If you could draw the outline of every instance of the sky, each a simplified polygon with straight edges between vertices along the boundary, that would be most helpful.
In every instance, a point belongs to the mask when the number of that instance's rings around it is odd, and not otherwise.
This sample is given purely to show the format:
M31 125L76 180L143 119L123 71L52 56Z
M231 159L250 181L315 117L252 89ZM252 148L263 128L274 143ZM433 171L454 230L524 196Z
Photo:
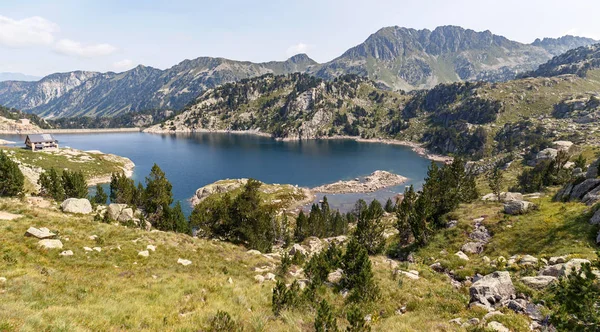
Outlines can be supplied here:
M443 25L457 25L479 31L489 30L496 34L524 43L531 43L537 38L562 36L568 34L600 39L600 21L596 18L600 10L600 0L411 0L301 0L260 1L242 0L42 0L1 0L0 5L0 72L16 72L39 76L76 70L109 71L121 72L132 68L139 64L165 69L185 60L203 56L219 57L257 62L283 60L297 53L305 53L318 62L326 62L335 58L351 47L359 44L382 27L394 25L418 29L431 29Z

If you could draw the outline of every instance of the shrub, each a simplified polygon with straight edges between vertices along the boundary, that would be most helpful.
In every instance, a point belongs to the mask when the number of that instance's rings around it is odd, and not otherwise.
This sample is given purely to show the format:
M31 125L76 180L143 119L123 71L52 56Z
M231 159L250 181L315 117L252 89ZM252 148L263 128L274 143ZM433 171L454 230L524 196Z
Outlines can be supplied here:
M338 331L336 320L328 303L324 300L322 300L319 305L317 311L317 315L315 320L314 327L317 332L333 332Z
M350 294L348 298L350 302L368 302L376 300L379 296L379 289L375 283L371 263L366 249L353 238L347 245L346 252L342 259L342 264L343 274L340 282L340 286L349 290Z
M62 178L58 174L54 168L51 169L41 174L40 175L38 182L41 188L40 195L47 197L50 197L58 201L61 201L65 199L65 193L62 181Z
M98 184L96 186L96 192L93 198L93 202L97 204L106 204L108 197L109 196L105 193L103 188L102 185Z
M366 248L369 254L377 254L383 252L385 245L385 239L383 235L385 230L385 226L381 221L384 211L379 201L373 200L367 208L365 201L359 200L356 205L357 226L354 232L354 236L359 243Z
M87 183L83 173L79 172L73 172L65 169L62 173L62 184L64 189L65 197L68 198L86 198L88 193Z
M211 332L236 332L242 330L241 326L225 311L218 311L216 315L211 319L207 330Z

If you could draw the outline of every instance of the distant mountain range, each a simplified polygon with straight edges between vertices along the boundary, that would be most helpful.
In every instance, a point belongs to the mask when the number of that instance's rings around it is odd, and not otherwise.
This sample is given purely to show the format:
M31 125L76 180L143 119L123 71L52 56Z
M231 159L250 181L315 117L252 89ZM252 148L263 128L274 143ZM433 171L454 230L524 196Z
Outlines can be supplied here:
M339 57L327 63L319 64L303 53L284 61L255 63L208 57L186 60L166 70L143 66L121 73L103 73L79 71L49 75L36 82L0 82L0 104L49 117L96 116L111 116L127 112L154 109L181 109L205 91L223 84L267 74L305 73L328 80L347 74L355 74L371 79L379 86L394 90L428 89L440 83L464 81L507 81L519 74L531 71L552 58L570 49L597 43L593 39L570 36L539 39L530 44L519 43L493 34L489 31L479 32L454 26L443 26L432 31L393 27L384 28L369 36L365 42L350 49Z
M0 72L0 82L7 81L37 81L41 79L41 77L34 76L20 73L2 72Z

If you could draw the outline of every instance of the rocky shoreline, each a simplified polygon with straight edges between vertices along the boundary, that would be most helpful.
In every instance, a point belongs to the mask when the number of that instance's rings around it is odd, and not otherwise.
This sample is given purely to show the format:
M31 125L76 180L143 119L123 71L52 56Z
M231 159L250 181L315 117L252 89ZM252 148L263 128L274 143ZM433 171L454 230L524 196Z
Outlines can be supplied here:
M393 139L381 138L373 138L369 139L353 136L339 136L311 137L303 138L295 137L275 138L275 140L287 142L293 142L311 140L352 140L363 143L375 143L405 146L411 148L413 152L417 153L421 156L433 161L447 163L452 162L453 157L433 153L422 146L422 144L413 142ZM163 129L158 126L154 126L143 130L144 133L161 134L194 133L220 133L246 135L254 135L264 137L272 137L272 135L261 131L257 129L247 130L206 129L204 128L191 129L191 128L173 130Z
M358 178L357 179L345 181L341 180L334 183L324 185L310 189L312 192L332 194L364 193L369 193L390 187L396 186L406 182L408 178L385 171L378 170L367 176L362 180Z

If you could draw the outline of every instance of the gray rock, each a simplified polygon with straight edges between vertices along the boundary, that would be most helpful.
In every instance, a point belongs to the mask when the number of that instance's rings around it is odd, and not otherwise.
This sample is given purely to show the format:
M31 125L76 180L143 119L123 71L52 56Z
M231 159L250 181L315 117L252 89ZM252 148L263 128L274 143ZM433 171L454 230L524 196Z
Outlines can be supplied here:
M566 151L573 146L573 142L569 141L556 141L552 143L554 147L558 150Z
M149 257L149 251L147 250L142 251L138 252L138 256L147 257Z
M538 260L537 258L530 255L523 255L519 261L519 265L530 266L535 266L538 264Z
M44 239L51 238L56 236L57 235L53 233L47 228L43 227L38 229L33 227L30 227L26 232L25 236L35 237L39 239Z
M469 259L469 258L464 252L460 251L459 251L455 253L455 256L459 257L460 259L468 261Z
M509 272L505 271L497 271L493 273L485 276L471 285L470 289L469 289L471 300L470 302L477 302L487 307L494 307L504 301L508 300L515 295L515 290Z
M69 213L84 214L88 214L92 212L92 208L91 204L88 199L69 198L63 201L61 205L61 209L65 212Z
M120 213L117 219L117 221L122 222L126 222L132 220L134 217L134 213L132 208L124 208Z
M591 191L599 185L600 185L600 179L586 179L586 180L579 184L574 187L570 195L570 199L573 200L581 200L587 193Z
M504 305L509 309L510 309L517 313L520 313L525 312L526 306L527 305L526 301L521 299L516 299L518 300L510 300Z
M327 279L328 282L333 283L337 283L342 279L343 271L342 269L336 269L336 270L328 274Z
M559 150L551 148L547 148L537 153L536 158L536 162L538 162L544 160L548 160L548 159L552 160L556 158Z
M119 204L113 203L108 206L107 211L108 215L111 220L116 220L118 219L120 215L122 210L126 208L128 206L125 204Z
M568 257L566 256L554 256L556 257L551 257L548 262L549 265L561 264L566 262Z
M308 254L308 252L302 245L298 244L294 244L290 250L289 253L290 256L294 256L297 253L299 253L305 256L309 255Z
M522 283L531 288L538 289L538 290L543 289L558 281L557 277L551 276L534 276L532 277L523 277L520 279Z
M472 254L478 254L482 252L483 250L483 243L479 242L468 242L461 247L461 251Z
M560 189L557 193L555 197L556 200L561 201L568 201L570 198L571 193L574 187L572 183L569 183L569 184Z
M492 321L488 323L486 327L491 330L493 331L500 332L510 332L510 330L502 324L498 322L494 321Z
M600 224L600 209L598 209L594 214L590 220L589 223L593 225L597 225Z
M72 250L67 250L62 252L58 255L63 256L73 256L74 254Z
M592 190L586 193L581 200L581 201L587 205L592 205L600 201L600 185Z
M511 215L515 215L524 214L528 212L533 206L534 205L530 202L526 201L509 201L504 204L504 213Z
M583 264L589 264L590 262L589 260L585 259L571 259L566 263L564 264L563 269L562 276L566 276L570 275L573 271L574 268L575 272L579 272Z
M56 239L43 239L45 240L40 240L38 243L38 247L42 248L43 249L62 249L63 247L63 245L61 241Z
M445 270L441 264L442 263L437 262L431 265L430 266L431 269L437 272L443 273Z
M558 277L562 276L562 272L564 264L555 264L546 267L541 270L540 269L539 275L542 276L550 276L558 278Z
M598 170L600 163L600 158L599 158L593 162L588 168L586 175L586 178L589 179L596 179L594 178L598 177Z
M599 232L596 238L596 244L600 244L600 232Z
M191 265L193 263L190 260L184 259L179 258L177 261L177 263L182 265L185 266Z

